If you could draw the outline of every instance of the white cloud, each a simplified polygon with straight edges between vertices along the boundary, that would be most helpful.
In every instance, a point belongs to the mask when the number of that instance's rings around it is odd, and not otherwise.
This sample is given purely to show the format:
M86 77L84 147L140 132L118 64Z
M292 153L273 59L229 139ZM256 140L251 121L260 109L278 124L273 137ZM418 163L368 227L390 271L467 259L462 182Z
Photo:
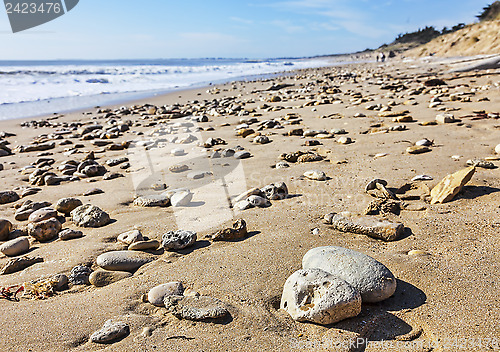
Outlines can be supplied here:
M231 21L236 22L240 24L244 24L249 25L254 23L255 22L251 20L238 17L233 16L229 18Z
M296 33L302 32L304 29L304 27L293 23L291 21L285 20L276 20L269 22L273 25L278 27L286 32L291 34Z

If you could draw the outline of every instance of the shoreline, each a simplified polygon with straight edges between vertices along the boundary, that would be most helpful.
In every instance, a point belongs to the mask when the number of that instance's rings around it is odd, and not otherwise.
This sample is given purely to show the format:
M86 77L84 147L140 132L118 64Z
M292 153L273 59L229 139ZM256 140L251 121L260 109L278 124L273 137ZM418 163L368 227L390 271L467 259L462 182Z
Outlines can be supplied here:
M269 73L251 74L226 78L217 79L213 81L200 82L191 84L183 87L178 87L167 89L156 89L149 91L133 91L90 95L72 96L46 99L34 101L25 101L0 105L0 112L4 115L18 115L20 110L24 109L33 110L37 108L42 108L43 112L39 113L34 113L28 116L18 116L11 118L6 118L0 119L0 121L21 118L33 118L56 114L69 113L98 106L114 106L118 104L141 100L185 90L199 89L229 82L271 78L276 76L285 75L290 72L309 68L298 68L294 69ZM302 62L312 62L320 59L324 61L323 65L318 67L326 67L356 63L352 61L341 61L347 59L354 59L354 56L344 55L337 56L329 56L314 58L300 58L295 60ZM45 103L56 104L56 106L47 109ZM100 103L95 104L89 103L93 98ZM274 60L285 60L283 59L271 59Z
M334 346L342 352L352 351L348 343L363 340L366 352L380 351L380 341L393 342L397 349L418 352L417 346L454 351L447 343L460 338L467 339L467 351L485 350L475 344L500 336L494 313L500 308L494 282L500 282L498 262L498 223L500 195L499 160L491 161L497 169L476 168L475 176L451 202L431 205L423 195L446 176L466 167L467 159L495 157L494 147L498 144L499 72L447 73L448 65L390 60L383 64L369 63L298 70L269 79L252 81L235 81L102 107L110 110L109 116L92 108L62 115L0 121L0 130L17 134L6 138L12 148L43 141L56 143L53 149L0 156L2 191L23 192L24 187L40 188L39 192L0 206L1 215L21 231L29 222L15 220L16 207L26 201L56 203L60 198L75 197L108 213L112 221L101 228L78 227L70 216L58 215L63 227L84 232L81 238L40 242L30 238L30 257L40 256L44 260L18 272L0 276L0 286L5 287L59 274L69 275L74 267L81 264L94 271L103 271L96 259L101 254L129 248L117 240L118 235L136 228L144 237L161 242L166 231L196 229L198 237L193 247L175 251L162 250L146 252L155 259L107 286L73 285L44 300L22 298L19 302L1 299L3 335L0 346L9 351L15 346L36 351L99 351L103 347L88 340L109 319L117 319L130 325L129 336L105 347L111 351L138 350L210 351L231 350L288 351L306 347L320 350ZM371 256L385 265L397 278L397 289L392 297L382 302L363 304L360 315L326 326L295 321L279 306L284 283L292 273L301 268L301 259L310 248L333 245L353 249ZM389 242L337 230L322 221L326 213L347 211L359 215L376 199L365 192L366 183L375 178L387 180L389 190L396 190L422 174L433 176L431 181L419 182L414 194L401 202L399 214L367 215L404 223L404 236ZM153 286L179 280L186 288L222 301L230 314L225 320L195 322L175 317L164 308L151 305L144 297ZM31 167L47 169L60 178L67 161L81 162L92 151L96 162L117 178L98 176L61 181L59 185L30 185L27 181ZM188 185L194 196L185 207L142 207L134 204L135 197L141 194L136 186L150 174L164 179L150 179L159 190L164 182L167 191ZM285 181L290 197L270 200L270 206L239 211L225 205L245 190ZM245 219L249 236L233 241L214 241L206 237L215 231L230 227L235 219ZM283 153L306 152L321 155L321 161L289 162L288 168L275 168ZM204 122L132 106L132 105L177 106L170 110L208 116ZM144 142L150 159L129 150L111 150L107 147L135 140ZM248 159L206 158L218 151L240 147L251 154ZM409 154L406 149L425 138L432 142L427 153ZM111 136L84 137L83 130L97 124ZM431 124L441 113L452 113L460 122ZM310 170L324 171L328 178L322 181L303 177ZM443 79L447 85L426 88L424 83L431 78ZM53 125L20 127L24 121L45 121ZM189 170L177 173L170 170L171 163L188 165ZM127 156L130 167L121 169L122 164L107 163ZM200 144L219 139L228 143L203 148ZM125 104L131 113L122 115L113 110ZM100 188L104 194L84 195L91 188ZM254 130L248 137L237 133L245 128ZM270 143L258 144L255 137L267 137ZM0 255L0 268L11 258ZM112 127L126 124L128 129L111 131ZM412 116L412 121L398 122L401 117ZM273 85L284 85L281 89L267 90ZM163 191L147 190L157 196ZM70 133L56 135L63 128Z

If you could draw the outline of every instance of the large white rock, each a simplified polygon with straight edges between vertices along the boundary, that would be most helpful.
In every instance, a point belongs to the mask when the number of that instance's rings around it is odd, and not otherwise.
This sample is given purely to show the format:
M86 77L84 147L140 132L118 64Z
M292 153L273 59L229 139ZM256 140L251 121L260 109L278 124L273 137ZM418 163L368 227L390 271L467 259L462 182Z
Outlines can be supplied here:
M345 281L321 269L312 268L310 269L302 269L295 272L288 278L284 286L281 301L281 308L288 312L294 320L301 321L308 321L325 325L332 324L351 317L357 316L361 311L361 297L359 292Z
M164 300L166 296L171 295L175 295L182 296L184 291L183 286L181 282L171 282L159 285L151 289L148 293L148 301L152 304L156 306L164 306Z
M500 144L498 144L495 148L495 152L498 154L500 154Z
M396 289L396 279L388 268L373 258L365 254L350 249L333 246L327 246L310 249L304 256L302 263L304 269L318 268L344 280L360 292L363 302L379 302L388 298L393 295Z

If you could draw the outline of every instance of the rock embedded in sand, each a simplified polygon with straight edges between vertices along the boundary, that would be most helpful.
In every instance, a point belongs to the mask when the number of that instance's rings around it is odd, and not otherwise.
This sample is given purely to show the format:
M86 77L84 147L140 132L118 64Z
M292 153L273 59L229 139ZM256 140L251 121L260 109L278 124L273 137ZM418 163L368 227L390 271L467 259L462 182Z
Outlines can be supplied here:
M0 205L5 204L11 203L15 202L20 199L19 195L16 192L12 191L4 191L0 192Z
M103 287L127 278L132 277L132 275L130 272L122 271L114 271L100 270L96 270L90 274L88 279L90 284L96 287Z
M286 280L283 290L280 307L289 313L294 320L303 322L307 321L324 325L332 324L348 318L357 316L361 311L361 296L359 292L347 282L323 270L315 268L302 269L295 272Z
M342 279L358 290L361 295L362 301L366 303L373 303L382 301L392 296L396 289L397 283L396 279L390 270L380 262L365 254L350 249L333 246L326 246L310 249L304 256L302 263L304 269L318 268L327 272L334 276Z
M149 254L141 252L124 250L126 251L113 251L104 253L98 256L96 260L97 265L106 270L115 271L127 271L132 272L136 270L145 264L155 260L155 257Z
M9 234L12 230L12 223L9 221L5 219L0 219L0 241L5 241L8 239L9 235Z
M20 255L28 251L30 246L29 239L26 237L19 237L14 239L13 239L4 243L0 246L0 252L7 256L11 256L11 257Z
M151 240L143 241L145 240L141 241L138 241L133 243L128 246L128 250L144 251L147 250L156 250L160 246L160 242L156 240Z
M345 216L341 214L330 213L330 214L325 215L324 219L326 224L332 225L335 229L343 232L347 232L365 235L370 237L387 241L393 241L399 238L403 234L404 226L402 223L393 222L386 220L379 220L370 216Z
M416 146L411 146L406 149L406 152L409 154L420 154L428 152L430 152L432 149L426 146L414 145Z
M305 177L312 180L323 181L325 181L327 178L326 174L322 171L318 170L312 170L310 171L306 171L304 174Z
M74 267L73 267L69 276L69 281L74 285L88 285L90 284L89 279L90 274L91 275L92 271L93 270L88 267L83 265L78 265Z
M436 117L436 121L439 123L445 124L446 123L453 123L457 121L454 116L453 114L445 113L443 114L438 114Z
M500 154L500 144L498 144L495 148L495 152L496 154Z
M253 143L258 144L265 144L270 143L270 139L266 136L262 135L263 136L257 136L253 139Z
M148 298L148 302L156 306L163 307L164 305L164 301L166 296L173 296L171 295L182 296L184 291L183 286L181 282L170 282L163 284L159 285L149 290L147 297Z
M139 230L135 229L134 230L128 231L124 233L119 234L117 237L117 241L125 244L129 245L135 242L142 241L144 240L143 236Z
M78 226L83 227L100 227L104 226L109 223L110 219L109 215L96 206L90 204L86 204L80 206L76 208L70 213L72 217L73 222Z
M176 231L169 231L162 235L162 247L166 250L178 250L186 248L193 245L196 241L197 237L197 233L193 231L178 230Z
M178 318L197 321L222 318L229 314L223 302L215 298L204 296L196 297L174 296L165 296L164 304L168 311Z
M63 214L68 215L73 210L79 206L83 205L82 201L76 198L68 197L69 198L65 198L59 199L55 206L55 209L59 212Z
M247 198L247 201L254 207L262 207L262 208L271 206L271 202L267 199L263 197L256 195L252 195Z
M469 159L471 160L467 160L466 164L469 166L480 167L480 168L491 169L495 169L496 167L492 162L480 159Z
M17 151L21 153L37 151L44 151L52 149L54 149L56 145L55 142L45 142L47 143L32 144L34 145L18 146Z
M104 191L98 188L93 188L89 190L83 193L85 194L82 195L87 196L88 196L100 194L104 193Z
M247 237L248 234L245 220L239 219L233 223L232 227L223 229L218 231L210 236L209 237L214 241L229 241L241 239Z
M170 205L170 198L164 195L144 195L146 196L142 196L135 198L133 204L134 206L143 207L166 207Z
M56 238L58 234L62 227L61 223L57 219L52 217L48 219L37 222L31 223L27 226L29 236L33 237L37 240L41 242L46 242Z
M26 256L22 257L19 257L10 259L4 266L0 271L0 275L5 275L20 271L25 269L28 267L33 265L37 263L43 262L43 258L39 257L31 257Z
M443 203L451 201L460 191L467 182L469 182L475 172L475 167L470 167L458 171L453 174L447 176L434 187L431 191L431 204Z
M130 327L124 322L111 320L106 321L101 329L93 333L90 337L90 341L94 343L106 344L111 343L126 336L130 333Z
M69 240L83 237L83 233L84 232L71 229L65 229L61 231L60 231L58 235L60 240L66 241Z

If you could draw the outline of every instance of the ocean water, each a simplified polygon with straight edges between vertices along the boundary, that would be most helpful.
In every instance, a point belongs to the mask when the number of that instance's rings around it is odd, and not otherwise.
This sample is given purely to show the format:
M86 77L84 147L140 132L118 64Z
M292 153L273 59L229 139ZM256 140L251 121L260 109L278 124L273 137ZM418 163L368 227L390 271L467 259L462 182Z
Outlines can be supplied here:
M211 84L304 68L322 67L331 64L331 59L325 58L316 59L281 59L259 60L235 59L181 59L90 61L0 61L0 120L43 115L53 113L58 113L101 105L115 104L129 100L145 98L175 90L203 86Z

